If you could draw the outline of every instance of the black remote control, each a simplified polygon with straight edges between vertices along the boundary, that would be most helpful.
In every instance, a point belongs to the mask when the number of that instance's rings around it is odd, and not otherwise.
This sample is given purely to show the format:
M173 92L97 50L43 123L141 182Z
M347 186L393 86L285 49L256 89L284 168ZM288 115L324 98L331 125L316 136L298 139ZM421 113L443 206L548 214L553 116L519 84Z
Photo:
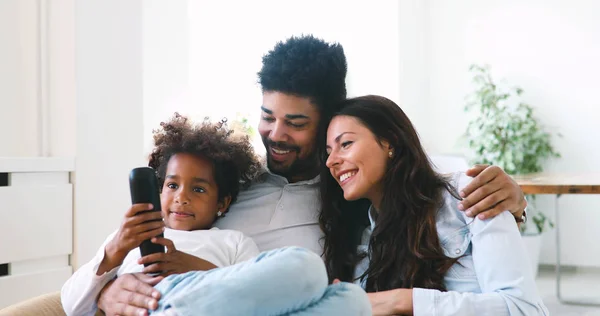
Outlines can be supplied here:
M150 203L153 205L153 209L145 212L161 212L160 196L159 194L158 181L156 177L155 170L149 167L139 167L141 168L136 168L131 171L129 179L132 204L146 203ZM155 253L165 252L165 247L161 245L153 243L149 239L142 242L139 248L142 257ZM164 237L162 232L157 237ZM153 263L147 263L143 266L147 266Z

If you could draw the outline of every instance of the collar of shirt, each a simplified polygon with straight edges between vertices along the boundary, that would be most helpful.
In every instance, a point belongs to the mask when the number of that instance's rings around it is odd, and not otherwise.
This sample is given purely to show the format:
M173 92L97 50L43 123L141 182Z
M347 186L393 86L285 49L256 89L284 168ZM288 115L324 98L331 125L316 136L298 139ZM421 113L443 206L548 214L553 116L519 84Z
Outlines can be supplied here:
M272 172L266 167L264 167L261 173L257 178L259 181L263 181L270 180L275 182L283 186L289 185L290 186L300 186L316 184L320 183L320 175L318 175L312 179L291 183L284 177L280 175L276 174Z
M370 228L371 232L374 230L375 226L375 221L378 215L376 211L372 205L369 207L368 214L368 215L370 223Z

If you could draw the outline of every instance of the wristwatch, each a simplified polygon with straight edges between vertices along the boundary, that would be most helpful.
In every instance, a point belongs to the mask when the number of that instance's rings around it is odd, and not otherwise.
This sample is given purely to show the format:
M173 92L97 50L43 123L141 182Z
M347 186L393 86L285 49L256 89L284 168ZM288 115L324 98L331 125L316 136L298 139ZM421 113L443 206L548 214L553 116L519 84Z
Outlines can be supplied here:
M526 207L523 211L523 213L520 218L518 218L515 220L519 223L526 223L527 221Z

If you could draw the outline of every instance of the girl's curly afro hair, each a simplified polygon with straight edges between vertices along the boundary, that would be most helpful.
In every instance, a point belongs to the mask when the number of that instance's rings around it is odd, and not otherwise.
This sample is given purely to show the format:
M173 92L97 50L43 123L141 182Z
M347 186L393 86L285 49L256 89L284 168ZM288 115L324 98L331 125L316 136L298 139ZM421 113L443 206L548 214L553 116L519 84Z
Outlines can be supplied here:
M241 136L233 135L233 131L228 128L225 119L217 123L212 123L206 118L201 124L193 124L185 117L177 113L167 122L161 122L161 128L154 130L154 142L155 146L149 158L149 166L156 170L158 181L161 189L163 185L168 162L173 155L180 153L184 153L203 157L213 162L214 176L219 192L218 196L220 201L226 196L230 196L232 204L236 199L241 186L248 185L257 174L260 169L260 164L249 140L249 136Z

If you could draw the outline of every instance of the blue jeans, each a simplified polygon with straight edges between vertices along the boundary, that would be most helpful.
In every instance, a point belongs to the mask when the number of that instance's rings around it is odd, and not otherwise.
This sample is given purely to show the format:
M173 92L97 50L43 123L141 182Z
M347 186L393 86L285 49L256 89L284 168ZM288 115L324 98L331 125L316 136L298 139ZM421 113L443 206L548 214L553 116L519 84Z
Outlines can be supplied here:
M266 315L371 315L371 305L365 292L358 286L348 283L329 285L325 267L321 257L308 250L295 247L290 247L265 252L248 261L232 266L205 271L196 271L183 274L169 276L154 287L162 294L157 311L151 311L151 315L175 315L179 316L196 315Z

